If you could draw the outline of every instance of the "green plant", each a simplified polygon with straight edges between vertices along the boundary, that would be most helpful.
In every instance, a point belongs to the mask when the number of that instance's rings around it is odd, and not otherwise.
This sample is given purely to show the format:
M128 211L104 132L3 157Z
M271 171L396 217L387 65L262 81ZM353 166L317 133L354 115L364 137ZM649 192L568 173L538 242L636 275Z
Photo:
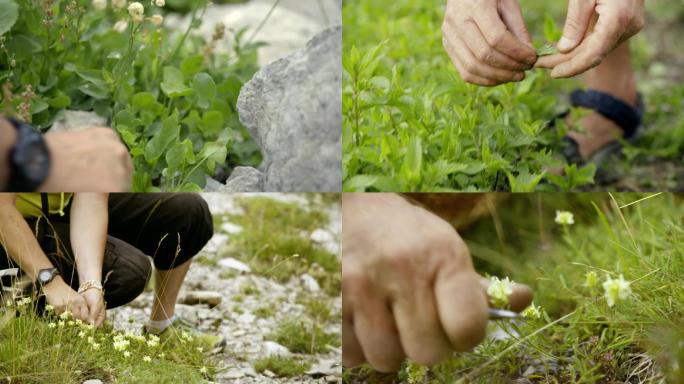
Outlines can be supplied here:
M261 44L244 41L244 31L229 31L232 39L232 51L220 52L215 47L227 34L224 25L217 25L212 39L208 41L189 33L199 26L207 6L206 0L194 3L189 28L184 31L174 31L160 26L163 21L160 8L146 3L143 15L127 10L125 1L102 2L103 7L84 0L48 0L40 2L25 0L2 0L9 11L0 20L0 82L4 90L0 102L6 113L15 114L43 129L49 128L67 109L93 111L109 120L131 152L135 168L133 189L137 191L172 190L200 190L208 177L225 164L258 164L260 155L255 144L239 121L235 105L241 87L256 71L256 50ZM14 9L18 10L18 17L12 17Z
M280 377L294 377L302 375L307 372L311 365L310 363L300 361L296 358L288 357L272 356L270 357L262 358L256 361L253 365L256 371L261 373L268 370Z
M215 373L215 369L200 352L182 345L161 343L155 336L142 336L116 331L108 327L96 329L66 315L56 316L49 311L45 317L39 317L35 314L34 301L28 298L17 301L7 300L0 310L0 375L7 383L52 383L79 384L88 379L98 378L106 382L132 383L168 383L180 381L191 383L203 383Z
M563 146L561 139L570 129L581 131L579 126L568 127L560 121L553 127L549 123L568 108L560 96L579 86L575 80L552 81L545 70L528 71L526 79L519 83L486 88L466 84L460 79L442 46L441 25L443 17L443 1L398 0L389 9L382 0L362 0L343 4L345 31L343 40L343 178L345 191L508 191L518 192L570 190L606 187L594 183L605 183L594 164L580 169L568 164L560 153ZM653 184L672 189L675 170L664 176L648 170L652 165L658 169L662 163L671 164L678 171L681 166L682 131L681 86L671 82L659 90L647 89L655 95L645 94L646 103L655 107L647 110L645 133L636 144L628 144L624 156L603 166L619 180L626 179L621 188L653 190ZM541 55L552 53L545 45L559 40L565 4L530 0L521 1L525 16ZM674 114L667 116L652 113L660 103ZM666 68L678 75L675 63ZM670 6L679 9L682 5L671 2Z
M340 345L339 335L335 333L329 333L322 329L319 322L304 318L292 318L283 320L278 326L278 328L268 337L286 347L292 352L313 354L314 353L321 353L327 351L328 346L336 347Z

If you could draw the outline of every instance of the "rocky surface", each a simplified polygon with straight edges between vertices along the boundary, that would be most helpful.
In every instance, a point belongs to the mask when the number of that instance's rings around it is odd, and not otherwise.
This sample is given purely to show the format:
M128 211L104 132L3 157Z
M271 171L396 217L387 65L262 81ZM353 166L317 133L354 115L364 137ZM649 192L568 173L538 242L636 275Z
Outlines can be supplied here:
M292 277L289 282L282 284L263 276L252 273L248 265L224 254L225 243L229 236L242 230L238 226L227 223L215 229L216 234L201 253L202 259L211 261L197 262L191 267L181 293L181 302L193 304L178 304L177 313L203 330L224 336L227 340L227 346L223 352L212 357L220 369L215 383L324 383L341 382L341 349L329 345L327 352L315 355L302 355L313 363L307 375L290 379L276 377L272 372L257 373L252 365L256 359L274 355L285 356L294 355L287 348L267 338L284 319L301 316L304 312L303 306L296 301L299 296L305 295L329 302L334 313L341 314L341 297L330 297L316 289L318 284L313 277L306 275ZM108 319L116 328L139 332L141 327L149 317L153 292L147 291L128 305L108 311ZM339 249L339 212L332 211L330 226L314 231L321 245L329 249ZM214 214L235 211L231 195L204 194ZM304 196L272 194L271 198L287 201L303 201ZM335 332L341 336L341 326L338 320L324 325L327 332ZM259 310L270 306L276 309L272 316L259 316Z
M257 169L250 167L236 167L231 174L225 185L223 185L217 189L217 192L227 192L231 193L248 192L261 191L264 187L263 173Z
M264 160L261 166L265 191L339 191L341 187L341 44L342 28L338 26L327 29L316 36L303 49L264 67L243 87L238 102L238 110L241 120L262 149Z

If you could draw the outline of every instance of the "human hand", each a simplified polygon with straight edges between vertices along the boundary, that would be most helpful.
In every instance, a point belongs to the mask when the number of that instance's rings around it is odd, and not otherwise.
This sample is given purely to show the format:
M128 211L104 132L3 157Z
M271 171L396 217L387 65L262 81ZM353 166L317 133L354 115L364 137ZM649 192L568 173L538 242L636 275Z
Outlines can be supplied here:
M426 365L435 364L455 351L467 351L483 340L488 319L487 281L474 271L467 247L453 228L445 221L424 209L412 205L397 195L387 194L346 194L343 198L343 264L342 279L343 301L343 362L345 366L355 366L368 361L377 371L390 372L397 371L406 356L418 363ZM522 310L531 303L532 292L524 286L515 286L510 301L512 310Z
M61 314L66 311L69 311L75 319L79 319L83 321L87 321L89 313L85 299L64 282L60 276L57 276L49 283L42 288L44 294L45 294L47 303L53 306L56 314Z
M44 135L51 155L52 165L49 177L39 189L48 192L68 191L73 192L121 192L130 190L133 169L131 160L127 149L112 129L99 127L75 132L62 132Z
M447 0L444 22L442 28L444 46L452 61L465 82L486 86L494 86L508 82L521 81L525 76L524 71L530 69L536 61L537 57L523 19L518 0Z
M558 44L560 53L539 58L535 67L552 69L551 76L555 78L563 78L576 76L600 64L606 56L618 46L636 34L643 28L645 20L644 0L569 0L569 5L566 23L562 37Z
M87 321L91 324L95 325L96 327L100 327L106 319L106 308L102 292L96 289L88 289L80 295L84 298L88 308L89 314Z

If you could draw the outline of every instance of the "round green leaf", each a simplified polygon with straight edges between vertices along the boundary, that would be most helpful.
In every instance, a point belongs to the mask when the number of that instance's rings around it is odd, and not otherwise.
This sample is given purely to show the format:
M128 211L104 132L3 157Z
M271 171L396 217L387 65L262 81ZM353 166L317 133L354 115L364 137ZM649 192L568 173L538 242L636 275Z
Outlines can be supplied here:
M0 0L0 10L2 10L0 13L0 35L2 35L9 31L13 26L15 24L18 17L18 5L12 0Z

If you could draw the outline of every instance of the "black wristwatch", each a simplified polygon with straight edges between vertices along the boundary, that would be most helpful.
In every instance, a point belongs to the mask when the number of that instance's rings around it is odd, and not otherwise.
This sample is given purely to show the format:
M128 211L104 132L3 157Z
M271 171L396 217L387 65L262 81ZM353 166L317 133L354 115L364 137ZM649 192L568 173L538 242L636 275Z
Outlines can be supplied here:
M55 277L60 275L60 274L57 268L48 268L46 269L41 269L38 273L36 281L36 285L41 288L53 281Z
M12 192L29 192L36 191L44 182L50 174L51 164L50 153L41 133L35 128L30 125L11 118L6 119L16 128L18 140L11 150L9 155L10 175L10 179L8 185L8 190Z

